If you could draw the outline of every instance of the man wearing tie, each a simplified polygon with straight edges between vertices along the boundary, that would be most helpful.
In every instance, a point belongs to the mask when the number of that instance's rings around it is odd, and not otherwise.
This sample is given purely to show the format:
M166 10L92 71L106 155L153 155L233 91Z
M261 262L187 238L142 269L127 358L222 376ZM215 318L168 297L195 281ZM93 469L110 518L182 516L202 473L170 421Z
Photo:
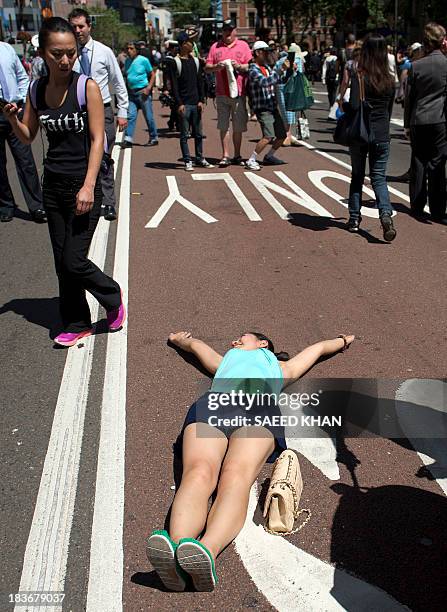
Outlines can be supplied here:
M117 124L120 132L126 128L128 111L128 94L120 68L112 50L102 43L91 38L91 17L85 9L77 8L70 13L68 18L70 23L75 31L80 47L80 55L74 66L74 70L92 77L97 83L100 89L104 104L105 120L105 129L109 153L111 153L115 140L115 133L114 114L111 105L111 94L109 90L109 84L114 88L117 100ZM116 203L114 185L114 176L113 167L101 169L101 177L103 194L104 218L111 221L116 219Z
M8 180L7 171L6 142L7 142L13 155L23 195L33 220L38 223L47 222L46 214L43 208L41 186L32 152L31 147L20 142L13 132L10 124L0 111L0 222L7 222L13 220L15 203L13 194ZM29 83L29 79L14 49L8 43L0 42L0 98L8 102L15 102L20 106L26 99Z

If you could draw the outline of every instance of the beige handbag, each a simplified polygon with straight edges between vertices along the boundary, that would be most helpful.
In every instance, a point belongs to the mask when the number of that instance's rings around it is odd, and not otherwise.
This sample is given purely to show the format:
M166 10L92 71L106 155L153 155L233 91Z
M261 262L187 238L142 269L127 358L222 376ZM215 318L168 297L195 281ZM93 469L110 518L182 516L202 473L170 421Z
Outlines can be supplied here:
M303 488L303 483L298 458L294 451L288 450L284 450L276 461L272 475L265 503L263 516L268 518L264 527L267 532L273 535L290 535L302 529L307 523L311 516L310 510L306 509L299 510L299 503ZM302 512L307 513L307 517L299 527L293 529L295 521Z

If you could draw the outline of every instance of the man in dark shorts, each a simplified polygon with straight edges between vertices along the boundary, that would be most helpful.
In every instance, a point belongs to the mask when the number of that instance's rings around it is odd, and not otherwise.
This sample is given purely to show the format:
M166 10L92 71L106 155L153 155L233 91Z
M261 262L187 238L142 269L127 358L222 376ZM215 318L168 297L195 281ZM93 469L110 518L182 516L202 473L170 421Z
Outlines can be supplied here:
M256 41L252 48L254 61L249 70L248 88L251 104L262 130L262 138L256 145L255 149L246 163L246 167L251 170L261 170L257 157L272 142L272 147L263 160L263 165L281 165L286 163L273 155L280 148L287 136L286 129L278 108L275 86L280 80L280 72L287 70L291 64L286 60L281 66L278 73L269 67L269 55L271 51L267 43L263 41Z

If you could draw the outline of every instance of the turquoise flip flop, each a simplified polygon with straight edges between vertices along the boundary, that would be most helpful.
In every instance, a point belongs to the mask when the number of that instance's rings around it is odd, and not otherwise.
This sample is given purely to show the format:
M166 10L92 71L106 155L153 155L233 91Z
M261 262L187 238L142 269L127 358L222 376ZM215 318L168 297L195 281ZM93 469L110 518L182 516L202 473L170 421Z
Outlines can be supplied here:
M146 539L146 553L149 560L165 586L172 591L185 591L187 576L178 563L176 557L176 550L178 546L170 537L167 531L163 530L156 530Z
M190 538L182 538L179 543L176 552L176 556L179 564L184 571L191 576L194 586L197 591L204 591L209 592L213 591L218 581L215 569L214 561L211 554L205 546L197 540Z

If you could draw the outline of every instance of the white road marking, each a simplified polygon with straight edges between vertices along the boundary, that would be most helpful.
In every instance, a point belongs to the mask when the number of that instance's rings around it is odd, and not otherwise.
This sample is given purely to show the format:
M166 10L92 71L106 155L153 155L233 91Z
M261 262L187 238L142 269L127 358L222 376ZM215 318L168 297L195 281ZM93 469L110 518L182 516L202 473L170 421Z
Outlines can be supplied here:
M207 223L217 222L218 220L182 196L180 194L176 179L174 176L166 176L169 192L167 197L153 216L146 225L145 228L157 228L175 202L177 202L194 214Z
M54 415L52 428L24 558L19 591L64 591L68 550L73 518L86 406L87 403L95 336L93 335L83 340L83 348L72 347L68 352ZM89 252L89 256L99 268L103 268L106 255L108 235L110 224L101 217L94 235ZM98 317L98 302L87 293L87 297L93 321ZM118 164L122 133L117 133L116 144L112 156L115 162L115 174ZM34 612L41 609L40 605L32 605L24 606L15 606L15 612ZM60 612L63 606L53 606L53 612Z
M346 163L332 155L320 150L316 147L305 141L300 141L299 140L300 144L322 156L347 169L351 172L351 165ZM410 198L404 193L388 185L389 192L397 196L406 202L410 202ZM364 177L369 181L370 180L368 177Z
M256 525L253 520L258 498L258 488L256 482L250 492L249 505L245 525L235 541L235 546L244 566L258 589L279 612L290 612L291 607L295 610L334 612L344 610L363 610L367 601L369 610L378 610L385 612L408 610L405 606L401 605L383 590L330 565L298 548L285 538L268 534L261 525ZM339 594L343 605L335 598Z
M101 429L99 445L94 509L92 529L88 589L86 612L97 612L102 609L111 612L122 611L123 559L123 526L124 504L126 407L127 358L127 320L122 330L108 336L101 416ZM124 303L127 310L128 298L129 231L130 203L131 149L126 149L124 155L120 195L120 201L113 276L122 289Z
M239 187L234 179L228 172L224 173L217 173L195 174L191 175L193 180L201 181L224 180L236 200L240 205L249 219L252 221L262 221L262 219Z
M393 118L389 121L394 124L401 127L404 127L404 120L402 119L397 118Z
M420 379L410 379L403 382L395 394L396 402L396 411L402 431L413 446L424 464L428 469L443 491L447 496L447 383L440 380L430 379L426 380ZM434 437L429 437L431 432Z
M333 199L345 208L348 209L348 205L345 201L345 196L340 195L328 187L323 181L326 178L331 178L340 180L346 183L350 183L351 179L347 176L336 172L325 170L315 170L308 173L309 178L318 189ZM372 209L362 205L362 216L374 218L379 218L379 210L376 208ZM364 186L363 190L367 195L373 199L375 199L375 194L371 188ZM393 215L398 214L394 210Z
M275 171L275 175L279 177L293 191L289 191L283 187L276 184L253 172L244 172L245 175L277 213L283 219L289 219L289 213L272 194L272 191L276 192L318 215L325 217L333 217L324 207L319 204L297 185L283 172L279 171Z

